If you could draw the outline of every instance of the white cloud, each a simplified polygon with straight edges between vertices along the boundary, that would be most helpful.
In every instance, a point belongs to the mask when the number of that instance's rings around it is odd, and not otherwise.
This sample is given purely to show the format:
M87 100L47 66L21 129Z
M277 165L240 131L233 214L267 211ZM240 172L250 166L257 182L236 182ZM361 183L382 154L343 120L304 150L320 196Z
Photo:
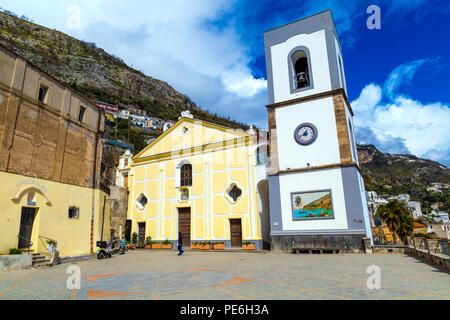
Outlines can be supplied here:
M266 119L265 105L267 101L267 84L265 79L255 78L248 66L250 59L248 47L242 44L239 36L234 28L229 26L216 27L213 22L231 9L235 1L223 0L174 0L170 1L160 0L136 0L132 2L132 11L129 2L118 0L85 0L71 1L43 0L38 2L16 1L7 7L20 14L25 14L37 23L65 32L79 39L95 43L108 52L121 57L128 64L150 76L167 82L177 90L187 95L200 106L221 115L228 115L237 120L263 123ZM67 8L72 5L80 6L81 12L81 30L67 29ZM255 102L261 103L260 108L255 114ZM261 99L261 93L266 93L266 99ZM37 8L45 7L46 11Z
M430 103L424 103L398 93L395 90L404 82L410 81L416 71L427 61L419 60L398 66L388 77L383 87L375 84L370 84L365 87L358 98L350 104L355 112L355 127L357 131L357 137L360 143L373 143L383 151L392 153L407 152L422 157L442 162L446 165L450 164L450 106L440 102ZM384 96L387 100L383 101Z

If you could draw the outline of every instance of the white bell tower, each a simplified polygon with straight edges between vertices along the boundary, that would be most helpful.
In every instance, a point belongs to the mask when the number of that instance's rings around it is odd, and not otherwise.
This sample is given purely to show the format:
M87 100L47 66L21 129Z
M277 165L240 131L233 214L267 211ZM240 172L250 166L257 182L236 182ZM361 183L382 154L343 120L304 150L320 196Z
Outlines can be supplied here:
M348 252L358 252L366 250L362 239L371 237L369 216L363 181L359 166L353 126L353 113L347 98L345 78L341 46L331 12L328 10L269 31L264 34L269 97L268 111L271 157L271 168L268 178L269 185L271 236L272 248L276 250L289 250L295 247L314 248L333 248Z

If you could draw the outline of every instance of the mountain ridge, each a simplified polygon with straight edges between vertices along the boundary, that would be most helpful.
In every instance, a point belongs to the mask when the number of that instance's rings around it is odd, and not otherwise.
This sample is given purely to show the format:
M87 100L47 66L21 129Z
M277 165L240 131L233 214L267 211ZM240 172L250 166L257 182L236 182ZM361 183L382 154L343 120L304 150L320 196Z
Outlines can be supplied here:
M122 107L131 105L144 110L153 116L168 120L177 120L183 110L189 110L196 118L224 125L233 128L248 129L248 125L209 112L200 108L186 95L178 92L166 82L147 75L129 66L120 58L107 52L93 43L82 41L56 30L45 27L16 16L11 12L7 13L0 11L0 43L28 60L64 84L91 99L116 104Z

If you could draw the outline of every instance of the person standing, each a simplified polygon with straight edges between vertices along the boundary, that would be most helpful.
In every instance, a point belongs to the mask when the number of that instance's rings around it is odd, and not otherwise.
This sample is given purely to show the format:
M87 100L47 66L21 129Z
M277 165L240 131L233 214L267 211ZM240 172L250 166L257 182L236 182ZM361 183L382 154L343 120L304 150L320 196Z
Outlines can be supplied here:
M177 248L179 252L178 255L178 256L182 255L184 251L182 249L182 234L183 233L179 232L178 239L178 244Z

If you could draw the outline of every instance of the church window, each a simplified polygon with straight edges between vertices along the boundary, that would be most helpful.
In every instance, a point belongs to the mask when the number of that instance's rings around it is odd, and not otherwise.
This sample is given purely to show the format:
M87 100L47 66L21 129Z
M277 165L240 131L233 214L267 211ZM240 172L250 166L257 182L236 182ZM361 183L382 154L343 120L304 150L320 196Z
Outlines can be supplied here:
M190 130L186 127L182 127L184 128L182 130L183 134L185 134Z
M146 196L142 193L141 193L137 199L137 204L139 208L140 209L144 209L146 205L148 202L148 200Z
M180 185L181 187L188 186L192 186L192 165L190 164L185 164L181 167L180 174Z
M234 183L228 188L227 192L228 196L235 202L237 201L242 194L242 190L235 184Z
M258 147L256 151L257 163L257 165L265 164L270 162L270 150L268 145L266 144Z

